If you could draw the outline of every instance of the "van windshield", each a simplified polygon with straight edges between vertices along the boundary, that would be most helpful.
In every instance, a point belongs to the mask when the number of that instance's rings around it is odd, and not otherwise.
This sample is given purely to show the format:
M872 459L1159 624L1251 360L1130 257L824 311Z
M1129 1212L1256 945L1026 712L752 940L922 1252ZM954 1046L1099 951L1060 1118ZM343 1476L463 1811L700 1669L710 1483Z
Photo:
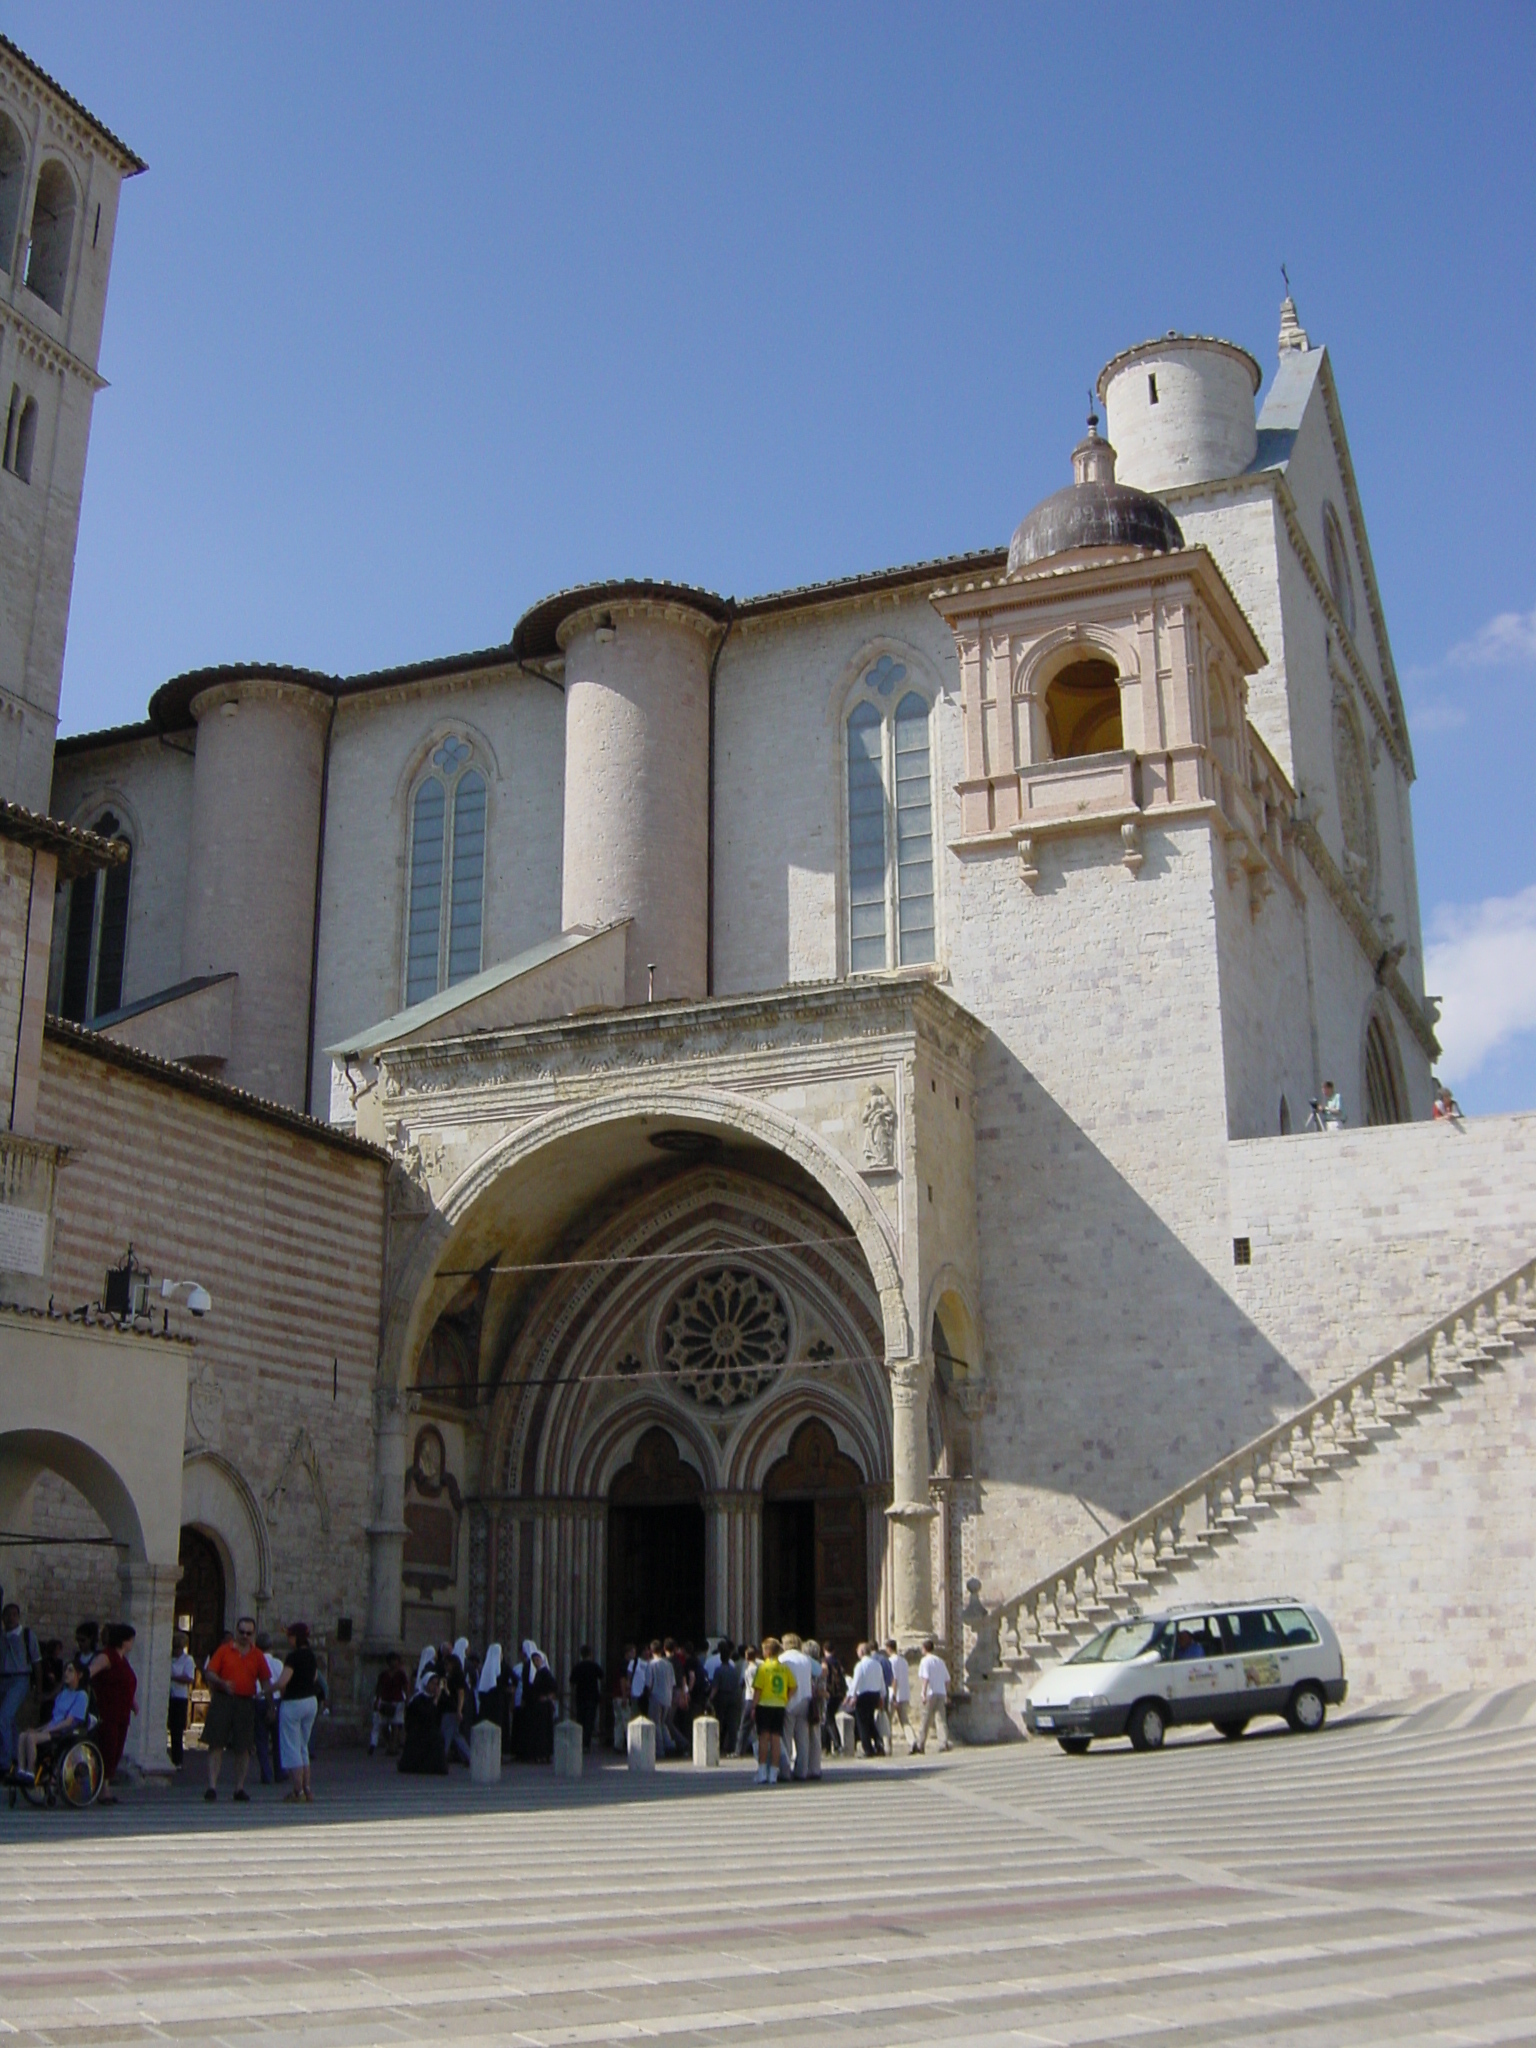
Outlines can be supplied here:
M1115 1624L1104 1630L1066 1661L1071 1664L1130 1662L1151 1651L1166 1659L1170 1653L1170 1631L1167 1622L1135 1621Z

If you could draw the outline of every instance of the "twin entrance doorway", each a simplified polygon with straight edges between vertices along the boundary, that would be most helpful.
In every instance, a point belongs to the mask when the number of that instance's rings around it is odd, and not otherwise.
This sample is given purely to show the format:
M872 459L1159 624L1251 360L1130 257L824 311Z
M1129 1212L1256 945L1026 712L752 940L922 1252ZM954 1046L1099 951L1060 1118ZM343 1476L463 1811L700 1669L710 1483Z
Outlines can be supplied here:
M795 1632L834 1648L846 1664L868 1631L867 1503L864 1477L853 1460L841 1453L827 1424L812 1418L797 1429L786 1454L765 1475L761 1502L760 1633ZM666 1638L702 1642L709 1628L706 1610L706 1517L702 1481L696 1470L682 1461L671 1433L657 1426L642 1436L631 1462L616 1475L608 1496L608 1635L609 1668L616 1668L624 1645Z

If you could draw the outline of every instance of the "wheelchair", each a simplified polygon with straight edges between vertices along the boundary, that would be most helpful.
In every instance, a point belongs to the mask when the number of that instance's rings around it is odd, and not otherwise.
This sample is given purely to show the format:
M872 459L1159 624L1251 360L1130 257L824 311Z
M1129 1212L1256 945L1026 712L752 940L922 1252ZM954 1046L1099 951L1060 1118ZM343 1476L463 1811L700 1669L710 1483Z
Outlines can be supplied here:
M52 1808L61 1801L70 1808L83 1809L93 1805L106 1787L106 1774L103 1756L89 1729L65 1734L39 1747L35 1780L28 1780L14 1768L7 1776L8 1804L13 1810L23 1796L29 1805Z

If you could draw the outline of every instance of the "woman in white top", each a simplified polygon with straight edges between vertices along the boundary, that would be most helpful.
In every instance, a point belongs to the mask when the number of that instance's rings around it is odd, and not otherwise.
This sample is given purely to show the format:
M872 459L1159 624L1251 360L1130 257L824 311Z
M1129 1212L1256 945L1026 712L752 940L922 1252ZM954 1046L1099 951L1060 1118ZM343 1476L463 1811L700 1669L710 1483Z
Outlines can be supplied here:
M184 1761L184 1737L188 1714L190 1688L196 1677L196 1664L190 1653L187 1634L177 1631L173 1637L173 1656L169 1668L168 1731L170 1759L174 1768L181 1769Z

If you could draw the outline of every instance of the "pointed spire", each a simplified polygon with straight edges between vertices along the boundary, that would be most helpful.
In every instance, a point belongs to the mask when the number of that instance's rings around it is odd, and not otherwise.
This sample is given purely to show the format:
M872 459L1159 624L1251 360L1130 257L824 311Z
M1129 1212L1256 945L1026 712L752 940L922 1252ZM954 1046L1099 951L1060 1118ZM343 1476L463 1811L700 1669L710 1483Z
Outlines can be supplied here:
M1281 268L1286 290L1281 309L1278 347L1281 355L1291 352L1307 352L1310 347L1308 335L1300 323L1294 300L1291 294L1287 266L1282 263Z

